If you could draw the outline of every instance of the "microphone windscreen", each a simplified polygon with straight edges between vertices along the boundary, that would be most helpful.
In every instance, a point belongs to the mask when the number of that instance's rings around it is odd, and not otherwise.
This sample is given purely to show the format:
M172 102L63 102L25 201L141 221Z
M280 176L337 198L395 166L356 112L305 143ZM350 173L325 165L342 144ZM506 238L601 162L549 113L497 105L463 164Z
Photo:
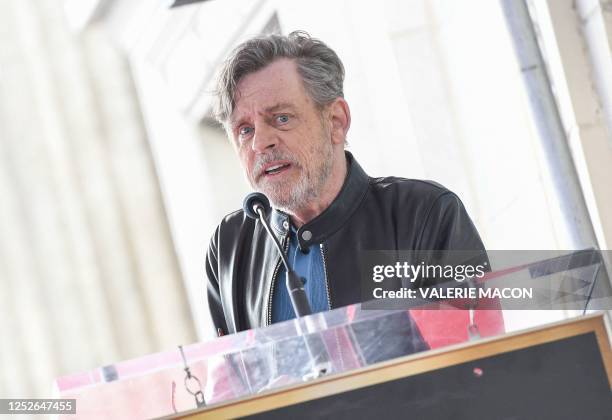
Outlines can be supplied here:
M263 194L259 192L253 192L246 196L243 202L243 209L246 215L251 218L255 219L259 219L259 215L255 212L254 207L256 204L260 204L264 208L264 212L267 213L271 207L268 198Z

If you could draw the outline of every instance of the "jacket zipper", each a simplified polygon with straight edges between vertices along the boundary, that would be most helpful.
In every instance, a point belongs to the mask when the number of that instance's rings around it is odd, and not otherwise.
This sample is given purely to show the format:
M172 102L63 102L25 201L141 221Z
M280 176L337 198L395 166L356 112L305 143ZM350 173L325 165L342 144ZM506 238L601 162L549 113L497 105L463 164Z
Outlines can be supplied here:
M272 304L275 281L277 275L282 263L282 259L280 256L277 263L273 274L270 289L267 311L267 325L272 325ZM286 235L282 238L283 244L283 251L286 255L289 243Z
M329 286L327 271L326 260L324 250L324 246L322 242L320 245L320 250L322 257L324 272L325 283L327 296L328 306L329 310L332 310L332 306L330 293Z

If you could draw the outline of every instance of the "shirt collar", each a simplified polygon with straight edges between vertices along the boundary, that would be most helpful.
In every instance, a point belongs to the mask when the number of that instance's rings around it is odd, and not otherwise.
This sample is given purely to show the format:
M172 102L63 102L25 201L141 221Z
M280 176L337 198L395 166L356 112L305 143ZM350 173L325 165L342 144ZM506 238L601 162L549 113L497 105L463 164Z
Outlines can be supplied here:
M330 205L318 216L298 229L297 234L300 248L305 249L315 243L321 243L341 227L349 218L358 207L365 196L369 186L369 178L350 152L345 151L347 162L347 174L343 185L338 195ZM291 228L289 215L274 208L271 215L271 224L278 233L286 236Z

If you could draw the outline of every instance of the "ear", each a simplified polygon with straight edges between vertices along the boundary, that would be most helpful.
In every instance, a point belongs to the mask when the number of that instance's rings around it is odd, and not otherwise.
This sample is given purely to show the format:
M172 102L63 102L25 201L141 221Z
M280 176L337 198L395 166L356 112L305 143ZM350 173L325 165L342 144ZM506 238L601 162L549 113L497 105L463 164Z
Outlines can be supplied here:
M329 105L328 112L329 120L331 124L331 128L332 142L335 144L344 144L348 130L350 127L351 119L350 110L348 104L344 98L338 97Z

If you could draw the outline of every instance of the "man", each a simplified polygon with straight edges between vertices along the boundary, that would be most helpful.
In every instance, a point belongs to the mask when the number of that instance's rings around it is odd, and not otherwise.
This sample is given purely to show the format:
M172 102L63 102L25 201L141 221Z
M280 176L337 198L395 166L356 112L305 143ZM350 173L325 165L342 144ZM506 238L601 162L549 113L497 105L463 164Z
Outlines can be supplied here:
M349 107L343 93L344 68L336 53L323 43L302 32L294 32L287 36L270 35L249 40L237 47L226 62L219 76L216 113L236 150L251 186L268 197L274 207L269 219L297 273L305 279L305 288L314 312L332 309L361 301L359 264L360 252L364 250L484 250L484 245L458 197L436 183L392 177L371 179L363 170L352 155L344 150L351 119ZM220 335L263 326L295 317L284 284L284 276L279 254L260 222L248 218L241 209L226 216L216 230L207 253L208 297L213 321Z

